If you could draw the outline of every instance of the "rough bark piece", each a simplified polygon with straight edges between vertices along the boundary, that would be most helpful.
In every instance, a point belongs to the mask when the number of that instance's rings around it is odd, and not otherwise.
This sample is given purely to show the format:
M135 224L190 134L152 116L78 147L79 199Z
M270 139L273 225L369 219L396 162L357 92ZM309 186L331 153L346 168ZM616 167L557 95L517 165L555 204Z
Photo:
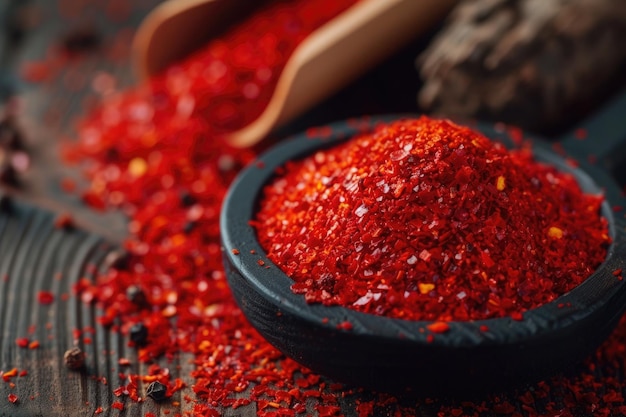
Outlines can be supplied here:
M416 61L424 84L417 99L423 109L453 117L469 117L507 122L532 130L545 132L563 127L591 109L618 84L623 83L626 63L626 49L622 46L626 35L626 0L465 0L455 8L446 25L423 54Z

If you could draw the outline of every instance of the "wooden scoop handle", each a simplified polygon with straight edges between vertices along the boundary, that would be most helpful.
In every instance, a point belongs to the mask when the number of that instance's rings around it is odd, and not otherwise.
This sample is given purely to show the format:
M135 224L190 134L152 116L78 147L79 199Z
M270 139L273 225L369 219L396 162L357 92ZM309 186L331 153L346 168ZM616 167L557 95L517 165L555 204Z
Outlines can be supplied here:
M272 97L263 113L253 122L239 130L231 133L225 139L233 145L239 147L252 146L268 135L272 130L299 115L360 75L445 16L456 2L455 0L361 0L310 35L292 54L279 79ZM162 70L175 60L183 57L210 39L242 15L242 10L250 10L256 2L248 0L170 0L159 7L148 17L139 30L135 39L136 65L140 76L151 76Z

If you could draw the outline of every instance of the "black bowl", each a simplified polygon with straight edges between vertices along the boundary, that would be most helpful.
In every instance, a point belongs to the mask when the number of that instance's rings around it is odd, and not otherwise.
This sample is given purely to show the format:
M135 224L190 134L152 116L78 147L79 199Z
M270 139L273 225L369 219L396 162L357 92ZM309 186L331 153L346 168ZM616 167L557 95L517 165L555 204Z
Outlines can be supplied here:
M604 193L606 200L602 206L602 215L608 220L612 243L605 261L585 282L552 302L524 313L523 321L503 318L466 322L451 322L449 331L427 342L429 322L394 319L357 312L347 308L306 304L303 296L292 293L289 286L294 282L268 259L249 222L255 215L262 189L273 177L276 169L289 160L297 159L333 145L381 122L387 122L401 117L388 116L341 122L330 126L330 135L319 137L302 134L275 147L242 172L232 185L222 208L221 223L224 262L229 284L236 299L251 324L272 344L288 356L314 371L341 382L383 391L408 391L421 395L462 395L514 386L543 378L579 362L602 342L618 323L626 305L626 285L611 272L624 267L626 256L626 232L622 213L613 212L612 206L626 206L619 188L607 173L582 161L576 169L544 144L535 141L534 152L536 160L549 163L560 170L574 175L585 193ZM487 136L514 148L514 143L505 132L484 126L475 126ZM337 326L347 320L353 327L347 330ZM478 330L483 324L489 328L486 332ZM265 266L259 266L258 260L264 260Z

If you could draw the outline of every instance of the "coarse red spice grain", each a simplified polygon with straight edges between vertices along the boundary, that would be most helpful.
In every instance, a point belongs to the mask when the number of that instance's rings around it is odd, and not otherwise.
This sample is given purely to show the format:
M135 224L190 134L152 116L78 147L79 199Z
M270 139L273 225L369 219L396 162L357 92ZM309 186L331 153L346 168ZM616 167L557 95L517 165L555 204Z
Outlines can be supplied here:
M245 20L192 56L140 87L121 93L107 89L106 100L77 125L78 141L68 146L64 155L68 162L87 162L85 172L92 185L82 196L84 202L98 211L109 206L120 208L129 218L129 237L123 246L129 255L123 265L116 265L94 282L84 277L75 284L74 290L83 301L96 304L103 309L98 323L129 337L132 326L140 323L148 329L146 343L136 347L139 362L152 363L146 375L127 373L120 386L112 388L114 395L136 401L144 399L146 386L155 381L167 387L166 398L186 387L183 381L172 376L169 369L157 367L153 362L160 357L172 358L182 352L194 353L193 385L189 388L196 394L190 415L219 416L218 408L238 408L255 400L259 416L303 414L310 398L319 398L324 385L317 376L288 359L261 338L247 322L231 296L222 266L218 219L223 197L236 173L256 157L252 151L230 148L218 139L221 134L241 127L259 115L265 106L287 58L307 34L353 4L358 0L280 0L268 2ZM336 414L338 400L328 398L318 412L320 416ZM141 306L127 296L129 287L138 288L146 297ZM75 336L80 339L84 329L76 329ZM124 404L118 401L112 407Z
M2 377L5 382L10 382L12 378L18 376L18 370L17 368L13 368L8 371L2 372Z
M21 348L27 348L30 342L29 338L21 337L16 339L16 345L20 347Z
M406 319L444 321L481 319L508 316L521 320L523 311L548 303L584 281L605 258L609 241L607 221L599 215L603 196L583 194L573 176L534 161L531 152L525 149L511 151L470 129L445 121L423 117L395 122L299 161L288 162L273 182L265 187L256 220L252 222L269 257L294 280L292 291L304 295L307 302L340 305L364 312Z
M42 290L38 292L37 296L38 302L42 305L46 305L50 304L54 302L55 296L51 291L43 290Z

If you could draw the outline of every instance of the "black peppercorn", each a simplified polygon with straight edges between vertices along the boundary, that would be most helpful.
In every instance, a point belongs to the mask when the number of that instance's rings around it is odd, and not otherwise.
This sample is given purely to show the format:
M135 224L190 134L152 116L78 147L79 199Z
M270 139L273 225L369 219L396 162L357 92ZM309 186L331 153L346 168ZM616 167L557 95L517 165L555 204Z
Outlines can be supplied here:
M184 207L188 207L196 203L196 198L190 194L186 192L182 192L180 195L180 199L181 203Z
M64 363L67 368L71 370L79 370L83 368L85 363L85 354L79 347L74 347L67 350L64 354Z
M196 227L197 223L192 221L187 221L189 222L186 222L183 228L183 232L186 234L190 234L193 230Z
M148 301L144 291L138 286L134 285L130 285L126 290L126 298L138 307L143 308L148 306Z
M119 249L117 249L112 251L106 256L105 263L108 267L119 270L125 270L129 268L130 254L126 251Z
M148 330L146 326L142 323L135 323L130 329L130 339L135 345L139 346L143 345L147 342L148 334Z
M157 381L154 381L149 384L146 394L156 401L161 401L167 398L167 387L163 384Z

